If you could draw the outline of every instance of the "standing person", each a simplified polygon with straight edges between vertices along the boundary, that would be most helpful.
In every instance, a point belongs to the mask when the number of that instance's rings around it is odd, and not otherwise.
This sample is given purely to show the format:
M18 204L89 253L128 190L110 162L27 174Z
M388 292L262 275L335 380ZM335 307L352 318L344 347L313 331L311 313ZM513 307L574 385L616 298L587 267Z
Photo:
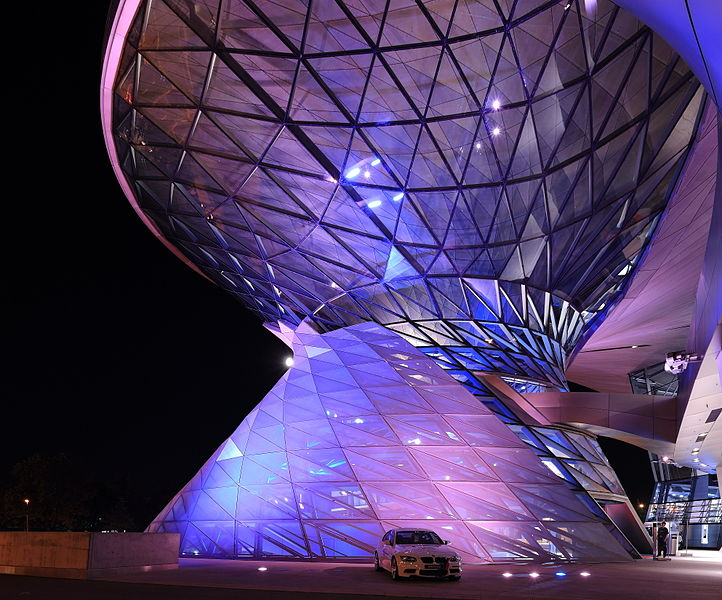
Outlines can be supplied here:
M663 558L667 558L667 543L669 535L669 530L666 526L666 522L662 522L661 526L657 530L657 556L662 553Z

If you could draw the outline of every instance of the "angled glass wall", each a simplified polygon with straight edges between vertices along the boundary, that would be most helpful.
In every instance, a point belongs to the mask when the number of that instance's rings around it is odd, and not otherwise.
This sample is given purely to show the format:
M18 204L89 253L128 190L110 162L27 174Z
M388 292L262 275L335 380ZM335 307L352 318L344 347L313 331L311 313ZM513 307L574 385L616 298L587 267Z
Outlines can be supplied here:
M536 454L444 370L397 335L372 322L320 334L307 327L282 331L294 351L294 365L149 526L149 531L181 533L181 556L346 559L370 558L383 533L392 528L431 528L445 537L466 563L593 560L626 561L634 553L611 533L604 513L583 494L575 494L540 462Z

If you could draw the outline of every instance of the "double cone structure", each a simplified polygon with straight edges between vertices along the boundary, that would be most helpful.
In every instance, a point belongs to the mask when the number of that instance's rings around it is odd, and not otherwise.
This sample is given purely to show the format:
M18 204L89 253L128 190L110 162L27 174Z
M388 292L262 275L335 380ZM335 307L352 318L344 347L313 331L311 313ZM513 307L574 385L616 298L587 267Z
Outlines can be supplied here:
M697 78L661 38L611 1L499 2L488 0L393 1L129 0L120 3L110 31L103 84L103 118L110 157L122 187L142 220L176 255L245 304L292 345L297 363L151 525L151 531L181 531L184 556L366 557L386 527L432 525L469 561L617 559L639 555L592 498L622 505L643 546L650 541L593 437L523 411L509 398L517 391L567 390L565 364L617 300L644 253L692 145L706 98Z
M575 495L539 461L538 456L473 396L430 359L395 334L376 324L363 324L320 335L307 326L283 331L294 351L294 365L151 524L150 531L182 533L182 556L324 558L357 558L370 556L383 533L391 528L433 528L468 562L522 560L627 560L627 552L608 531L603 519L583 494Z

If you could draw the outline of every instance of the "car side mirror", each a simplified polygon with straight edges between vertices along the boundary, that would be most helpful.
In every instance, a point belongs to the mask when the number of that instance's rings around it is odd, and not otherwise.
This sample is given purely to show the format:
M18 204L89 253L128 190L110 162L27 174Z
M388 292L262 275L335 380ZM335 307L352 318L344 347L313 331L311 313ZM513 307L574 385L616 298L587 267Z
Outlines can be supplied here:
M451 543L450 542L449 540L443 540L443 544L447 545Z
M383 545L387 545L387 546L391 545L391 541L389 540L382 540Z

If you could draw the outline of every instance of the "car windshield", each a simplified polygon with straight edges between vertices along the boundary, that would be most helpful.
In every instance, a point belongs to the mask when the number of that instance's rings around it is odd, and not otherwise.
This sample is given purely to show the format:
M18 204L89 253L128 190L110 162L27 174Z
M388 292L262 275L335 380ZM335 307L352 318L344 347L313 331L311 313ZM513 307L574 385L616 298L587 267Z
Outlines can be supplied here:
M441 545L442 541L436 533L429 531L398 531L396 534L396 544L416 544Z

